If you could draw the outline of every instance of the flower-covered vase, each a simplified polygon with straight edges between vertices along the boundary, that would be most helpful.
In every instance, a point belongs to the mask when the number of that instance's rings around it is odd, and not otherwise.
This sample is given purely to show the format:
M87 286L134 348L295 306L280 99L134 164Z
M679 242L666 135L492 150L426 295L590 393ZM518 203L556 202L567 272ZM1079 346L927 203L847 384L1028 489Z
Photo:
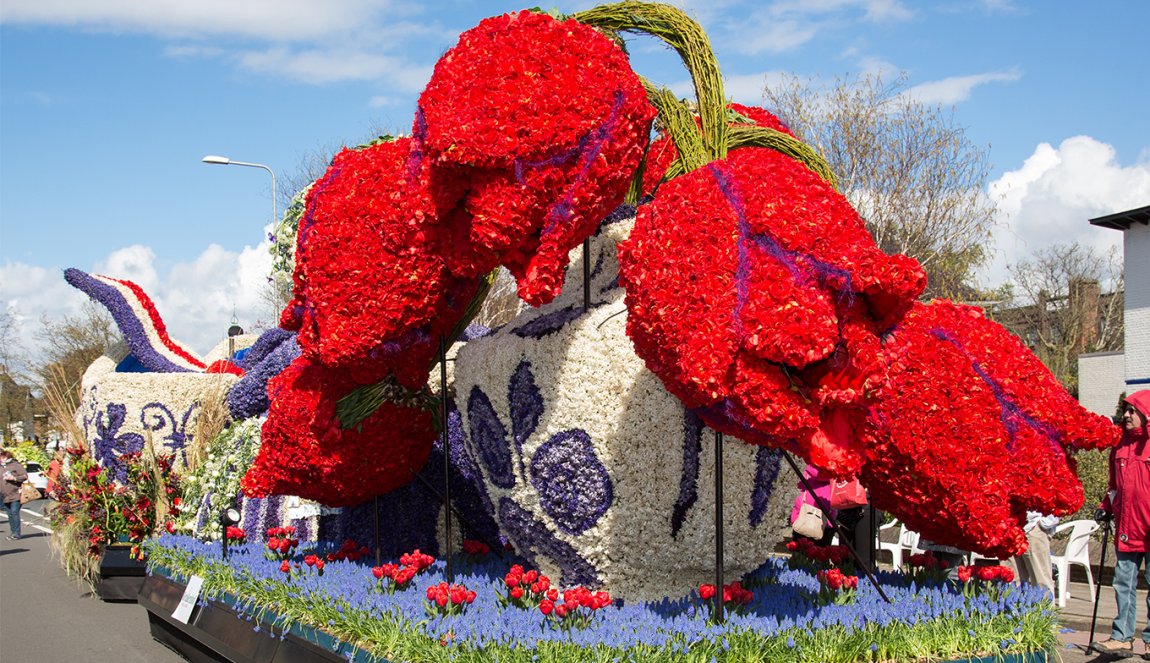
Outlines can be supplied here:
M459 350L454 368L455 398L463 418L466 447L479 469L486 500L500 528L521 555L565 585L581 584L600 587L629 600L656 599L685 593L714 578L715 546L714 433L667 391L636 355L625 330L627 312L617 278L616 243L625 238L634 221L633 208L624 207L608 218L590 243L590 306L584 310L583 250L575 249L562 294L548 306L526 310L488 336L468 342ZM727 437L723 444L725 576L732 579L759 566L789 531L789 510L796 494L796 479L778 451Z
M238 377L224 373L170 372L117 372L116 362L105 355L96 359L87 369L82 380L82 403L75 417L93 456L101 466L108 468L118 481L124 482L124 466L119 459L122 454L142 451L146 441L150 440L153 452L163 456L172 456L175 466L183 467L184 451L193 441L200 409L209 401L221 403Z

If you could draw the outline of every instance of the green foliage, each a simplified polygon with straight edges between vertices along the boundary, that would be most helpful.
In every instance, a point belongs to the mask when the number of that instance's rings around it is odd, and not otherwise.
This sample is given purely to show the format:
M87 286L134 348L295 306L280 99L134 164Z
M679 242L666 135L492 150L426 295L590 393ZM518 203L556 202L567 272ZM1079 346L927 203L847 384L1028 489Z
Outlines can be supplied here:
M26 440L17 444L9 446L7 449L18 461L25 465L30 462L38 464L44 469L46 469L51 459L46 450L34 441Z
M1085 497L1082 507L1075 514L1062 518L1064 522L1080 519L1092 519L1095 510L1100 503L1107 489L1109 478L1109 449L1083 451L1076 454L1075 458L1077 462L1077 474L1083 486Z
M127 453L118 457L126 469L125 483L118 483L108 469L100 466L92 456L82 449L70 449L57 489L52 493L56 503L48 513L53 531L52 546L69 574L90 584L95 583L99 558L107 545L121 541L133 543L133 555L139 555L139 545L153 533L164 517L163 506L178 490L178 478L171 470L170 458L157 457L149 453Z

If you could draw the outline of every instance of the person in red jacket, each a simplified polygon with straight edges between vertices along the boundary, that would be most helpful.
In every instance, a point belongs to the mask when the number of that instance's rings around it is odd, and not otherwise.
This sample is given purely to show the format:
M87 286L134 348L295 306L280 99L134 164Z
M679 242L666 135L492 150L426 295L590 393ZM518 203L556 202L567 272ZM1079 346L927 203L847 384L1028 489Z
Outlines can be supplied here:
M1096 521L1114 521L1117 556L1113 582L1117 605L1117 613L1109 640L1095 644L1095 650L1105 654L1130 655L1136 626L1138 574L1150 550L1150 431L1147 424L1150 413L1150 390L1141 390L1130 395L1125 399L1122 417L1123 434L1119 444L1111 450L1109 488L1096 514ZM1150 651L1150 622L1140 635ZM1150 583L1150 565L1145 570L1146 579ZM1147 596L1147 608L1150 613L1150 596ZM1150 661L1150 652L1142 656Z

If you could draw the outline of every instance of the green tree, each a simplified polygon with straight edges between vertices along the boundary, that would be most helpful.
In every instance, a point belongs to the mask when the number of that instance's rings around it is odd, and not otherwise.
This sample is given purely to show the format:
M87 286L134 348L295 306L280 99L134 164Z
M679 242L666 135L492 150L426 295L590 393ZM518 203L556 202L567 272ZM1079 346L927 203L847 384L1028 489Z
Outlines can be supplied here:
M861 215L880 247L888 253L903 253L918 259L929 276L926 296L960 299L978 298L972 287L974 271L984 260L993 222L994 207L983 193L989 173L986 148L973 144L951 110L917 101L908 94L905 75L889 83L876 74L849 79L838 78L829 86L816 79L801 80L792 76L765 88L766 104L803 140L820 150L839 179L841 189Z

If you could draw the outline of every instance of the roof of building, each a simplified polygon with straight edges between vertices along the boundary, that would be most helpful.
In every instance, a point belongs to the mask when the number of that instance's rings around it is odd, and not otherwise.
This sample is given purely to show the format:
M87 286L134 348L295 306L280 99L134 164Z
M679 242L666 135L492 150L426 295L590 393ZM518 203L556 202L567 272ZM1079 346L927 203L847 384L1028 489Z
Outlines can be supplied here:
M1089 224L1097 226L1124 231L1129 229L1136 222L1145 225L1150 225L1150 205L1143 207L1095 218L1089 220Z

